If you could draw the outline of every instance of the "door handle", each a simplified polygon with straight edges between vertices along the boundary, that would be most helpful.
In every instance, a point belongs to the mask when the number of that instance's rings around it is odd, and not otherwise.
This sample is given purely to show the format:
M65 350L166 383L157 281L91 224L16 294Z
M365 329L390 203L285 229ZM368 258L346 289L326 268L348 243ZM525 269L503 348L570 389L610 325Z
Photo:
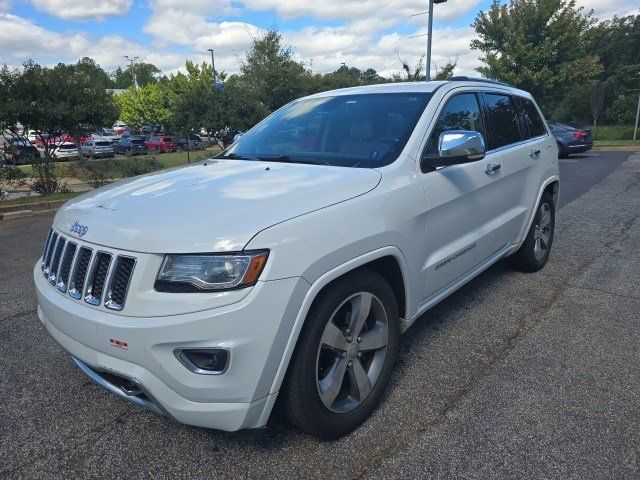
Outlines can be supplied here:
M487 164L485 169L485 173L489 175L500 170L501 166L501 164Z
M531 158L536 158L540 156L541 152L541 150L539 149L532 149L529 154Z

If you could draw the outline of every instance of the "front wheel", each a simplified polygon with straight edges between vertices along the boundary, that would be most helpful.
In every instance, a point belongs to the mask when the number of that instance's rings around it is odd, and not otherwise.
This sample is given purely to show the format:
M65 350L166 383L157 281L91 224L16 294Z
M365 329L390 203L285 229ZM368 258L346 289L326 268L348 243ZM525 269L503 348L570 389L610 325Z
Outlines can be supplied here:
M379 402L387 386L399 346L400 333L397 302L393 291L385 279L374 271L361 271L340 279L317 299L308 316L293 355L285 383L283 402L286 415L292 423L313 435L322 438L338 438L350 432L367 419Z
M555 204L552 195L548 192L544 192L536 212L534 219L523 244L515 253L508 258L509 263L515 268L522 271L534 272L542 269L548 261L553 240L555 227Z

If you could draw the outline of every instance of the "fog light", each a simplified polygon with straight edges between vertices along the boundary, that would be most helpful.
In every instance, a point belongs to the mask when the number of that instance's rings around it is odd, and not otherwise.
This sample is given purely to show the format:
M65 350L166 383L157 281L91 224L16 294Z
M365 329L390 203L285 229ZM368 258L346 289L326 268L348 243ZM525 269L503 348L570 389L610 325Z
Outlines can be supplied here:
M218 348L196 348L194 349L176 349L174 352L179 361L188 369L194 373L208 375L221 375L225 373L229 362L229 350Z

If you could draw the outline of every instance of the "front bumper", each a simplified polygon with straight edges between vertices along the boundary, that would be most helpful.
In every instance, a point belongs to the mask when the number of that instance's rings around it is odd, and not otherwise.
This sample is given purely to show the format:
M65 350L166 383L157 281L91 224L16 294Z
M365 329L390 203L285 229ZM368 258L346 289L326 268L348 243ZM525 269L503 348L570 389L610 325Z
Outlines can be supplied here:
M130 401L173 418L182 423L230 431L265 426L278 393L273 388L273 382L294 322L309 285L301 277L258 283L244 299L231 305L189 314L138 318L95 310L61 294L47 282L37 264L34 273L38 299L38 316L51 335L76 361L82 370L107 389ZM179 348L225 347L231 351L230 364L224 376L199 375L188 370L175 358L174 349ZM109 378L127 379L140 389L133 392ZM127 349L112 346L111 338L127 343Z

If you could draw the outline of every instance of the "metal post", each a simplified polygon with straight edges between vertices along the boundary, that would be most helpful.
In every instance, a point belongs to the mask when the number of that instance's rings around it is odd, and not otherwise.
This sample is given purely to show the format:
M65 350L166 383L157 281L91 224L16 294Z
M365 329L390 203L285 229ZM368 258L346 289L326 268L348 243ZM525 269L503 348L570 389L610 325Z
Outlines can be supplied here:
M215 64L214 57L214 49L208 48L210 49L206 49L211 53L212 65L212 71L214 87L216 86L216 78Z
M429 0L428 23L428 42L427 47L426 70L426 81L430 81L431 77L431 60L432 42L433 20L433 10L434 0Z
M637 111L635 124L634 135L633 140L636 141L637 139L638 130L640 118L640 95L639 93Z
M137 90L139 89L139 85L138 85L135 72L134 63L139 57L133 57L133 59L132 60L129 56L125 55L124 58L125 58L130 62L132 74L132 81L135 89Z

